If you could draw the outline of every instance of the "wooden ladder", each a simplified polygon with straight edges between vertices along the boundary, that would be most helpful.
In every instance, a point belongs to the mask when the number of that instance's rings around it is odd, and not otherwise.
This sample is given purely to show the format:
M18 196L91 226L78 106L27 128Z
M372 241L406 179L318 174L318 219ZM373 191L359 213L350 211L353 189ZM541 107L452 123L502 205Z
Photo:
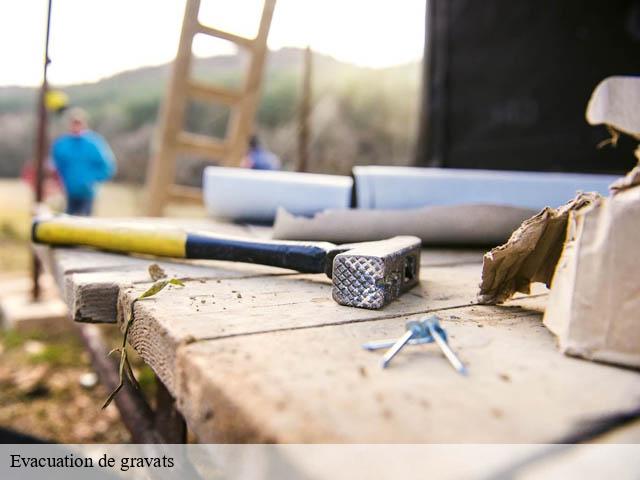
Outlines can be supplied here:
M251 39L203 25L198 20L201 0L187 0L178 51L173 66L172 74L161 112L158 134L152 148L152 155L147 174L147 193L146 214L153 216L161 216L169 199L176 199L202 201L202 191L198 188L175 185L177 155L183 153L197 155L230 166L237 166L245 154L253 126L267 50L266 44L276 0L265 0L258 32L255 38ZM249 52L249 66L241 89L235 90L204 84L190 78L193 39L196 34L203 34L230 41ZM185 109L189 98L229 106L230 114L226 136L222 141L209 136L184 131Z

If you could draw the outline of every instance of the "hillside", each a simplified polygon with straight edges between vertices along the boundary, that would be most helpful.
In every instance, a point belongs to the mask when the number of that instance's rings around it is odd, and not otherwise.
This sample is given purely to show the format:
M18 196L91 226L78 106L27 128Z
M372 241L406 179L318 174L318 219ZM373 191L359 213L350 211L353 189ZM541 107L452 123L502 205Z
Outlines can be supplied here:
M380 70L358 67L340 62L330 57L316 54L314 58L314 89L310 170L319 172L348 173L354 164L407 164L411 160L413 141L415 135L419 89L419 64L411 64ZM123 72L95 83L62 87L73 103L88 110L93 128L106 136L118 158L120 180L141 181L144 175L157 113L170 71L170 64ZM270 53L267 65L257 121L257 131L268 146L281 157L286 168L293 168L296 152L297 108L301 74L302 50L287 48ZM3 87L0 91L0 176L17 176L25 159L31 155L36 92L35 88ZM239 54L196 59L193 66L193 76L207 82L231 86L239 84L246 59ZM193 102L188 106L186 128L195 132L223 136L228 112L224 107ZM207 162L196 158L185 158L180 162L179 176L182 183L198 184L201 167ZM53 119L52 129L54 136L64 127L62 119Z

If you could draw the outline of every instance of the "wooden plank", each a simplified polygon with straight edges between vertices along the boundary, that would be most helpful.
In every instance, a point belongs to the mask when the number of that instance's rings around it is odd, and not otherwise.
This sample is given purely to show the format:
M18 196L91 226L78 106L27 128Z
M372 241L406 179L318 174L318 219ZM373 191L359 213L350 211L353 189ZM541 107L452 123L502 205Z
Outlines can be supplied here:
M183 261L139 256L135 257L80 248L58 248L52 249L38 244L36 250L43 263L53 275L58 288L70 311L72 319L79 322L102 323L114 323L116 319L116 306L119 293L122 288L139 283L149 284L148 266L156 262L163 268L169 277L199 279L237 278L250 276L271 275L286 275L294 272L265 266L226 262L200 261ZM224 224L202 219L184 219L180 220L152 219L154 223L168 223L179 227L248 237L265 236L264 230L237 225ZM137 222L147 222L151 219L138 219Z
M170 195L173 200L198 203L198 204L202 204L203 200L203 196L202 189L197 187L192 187L181 185L174 184L169 187Z
M381 310L365 310L338 305L331 297L331 280L322 275L293 275L198 281L189 281L184 288L172 287L151 298L136 302L134 309L134 322L129 332L129 341L173 394L175 353L181 345L199 340L290 329L364 321L463 306L474 302L481 266L477 264L452 267L433 267L421 270L421 284ZM147 288L149 284L137 284L120 291L118 318L121 323L129 317L132 302Z
M217 159L222 158L227 150L226 145L222 142L204 135L197 134L186 132L181 132L177 137L177 143L176 148L181 151L188 152L197 155L201 155L208 158Z
M254 48L255 40L237 35L232 33L208 26L202 24L198 24L197 29L198 33L200 33L222 39L228 41L237 45L244 48L250 49Z
M496 307L474 306L440 312L454 348L469 368L470 376L465 378L456 373L433 345L408 347L386 371L379 368L380 354L362 350L359 345L368 340L395 337L402 333L406 316L379 321L350 323L337 326L283 331L193 343L179 348L177 361L176 384L178 406L201 442L240 442L267 441L284 442L429 443L466 442L551 442L566 435L582 421L634 406L640 393L640 376L634 372L563 356L557 350L554 338L542 324L540 314L521 313L517 315Z
M71 314L72 319L78 322L93 323L116 323L118 298L122 290L137 285L143 290L150 286L149 265L156 263L165 271L169 278L179 278L184 280L199 281L223 279L230 278L257 277L261 275L290 275L294 272L267 267L226 262L208 262L204 261L188 263L164 261L126 257L132 261L126 266L120 266L116 269L67 274L64 283L64 297Z
M187 92L190 97L210 102L223 103L223 104L232 105L240 101L242 95L241 92L231 90L227 88L204 84L193 80L188 83Z

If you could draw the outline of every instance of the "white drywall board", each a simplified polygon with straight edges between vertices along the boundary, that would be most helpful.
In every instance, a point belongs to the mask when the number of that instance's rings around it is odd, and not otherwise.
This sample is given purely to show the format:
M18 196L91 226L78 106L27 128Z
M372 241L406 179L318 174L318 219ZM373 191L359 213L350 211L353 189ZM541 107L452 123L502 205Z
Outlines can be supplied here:
M349 208L353 181L351 177L344 176L291 172L255 170L212 166L205 169L203 176L204 198L208 213L214 217L238 220L250 220L273 221L278 207L283 207L289 212L299 215L310 215L329 208Z
M596 191L606 196L610 184L619 177L610 175L538 172L497 171L483 170L369 166L362 166L353 168L356 184L357 208L383 209L466 204L484 204L505 205L529 208L538 210L548 206L560 206L575 197L577 191Z

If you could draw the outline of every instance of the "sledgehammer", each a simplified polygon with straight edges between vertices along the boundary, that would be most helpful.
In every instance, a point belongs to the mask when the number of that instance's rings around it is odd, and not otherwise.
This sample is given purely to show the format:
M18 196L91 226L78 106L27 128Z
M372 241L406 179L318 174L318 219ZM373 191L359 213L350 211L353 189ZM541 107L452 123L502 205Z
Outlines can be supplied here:
M61 216L45 219L35 219L32 226L32 238L34 242L52 245L70 245L87 246L114 252L146 254L177 258L233 261L266 265L290 269L305 273L324 273L333 280L332 296L337 303L348 306L378 310L416 285L419 280L420 252L421 239L411 236L399 236L380 241L336 245L326 242L309 242L261 240L221 235L204 231L187 231L173 227L141 223L136 224L74 217Z

